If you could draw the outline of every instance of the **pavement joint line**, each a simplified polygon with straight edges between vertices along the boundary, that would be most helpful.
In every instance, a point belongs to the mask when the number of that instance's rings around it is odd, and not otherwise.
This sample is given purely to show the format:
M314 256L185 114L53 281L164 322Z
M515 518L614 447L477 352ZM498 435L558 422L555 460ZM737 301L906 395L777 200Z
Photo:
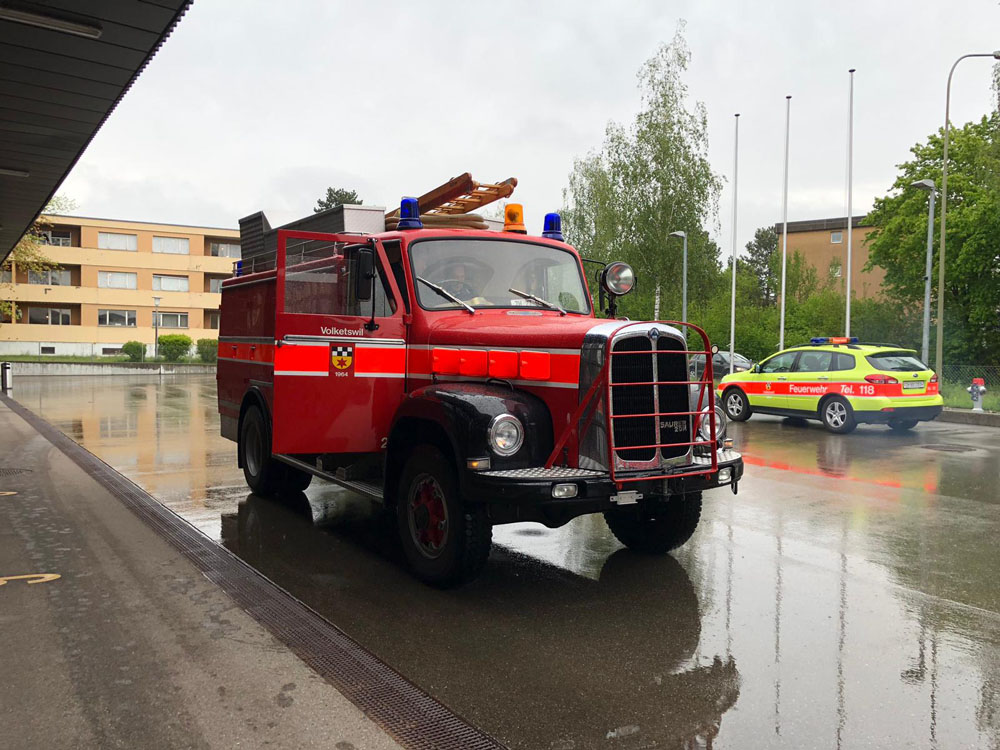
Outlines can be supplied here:
M123 505L168 542L237 603L247 613L368 716L403 747L422 750L506 750L502 743L475 727L408 680L306 604L289 594L221 545L214 542L151 495L34 412L0 392L0 404L4 404L121 501Z

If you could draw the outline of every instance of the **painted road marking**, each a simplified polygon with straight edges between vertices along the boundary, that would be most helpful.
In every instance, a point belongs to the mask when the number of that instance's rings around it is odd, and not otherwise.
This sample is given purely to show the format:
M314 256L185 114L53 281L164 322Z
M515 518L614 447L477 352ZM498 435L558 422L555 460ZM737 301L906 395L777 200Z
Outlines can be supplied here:
M45 573L43 574L28 574L2 577L0 575L0 587L11 581L18 580L27 580L28 585L36 584L46 582L50 582L61 578L61 574Z

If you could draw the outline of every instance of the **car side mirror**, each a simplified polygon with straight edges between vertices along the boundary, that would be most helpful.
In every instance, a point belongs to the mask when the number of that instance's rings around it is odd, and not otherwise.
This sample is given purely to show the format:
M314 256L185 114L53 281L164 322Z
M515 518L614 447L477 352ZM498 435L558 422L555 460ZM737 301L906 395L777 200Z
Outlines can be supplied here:
M357 249L356 264L357 272L355 278L355 295L358 300L365 301L372 299L373 292L374 264L374 254L371 248L366 247Z
M755 374L760 372L759 364L755 364L750 368L750 372Z

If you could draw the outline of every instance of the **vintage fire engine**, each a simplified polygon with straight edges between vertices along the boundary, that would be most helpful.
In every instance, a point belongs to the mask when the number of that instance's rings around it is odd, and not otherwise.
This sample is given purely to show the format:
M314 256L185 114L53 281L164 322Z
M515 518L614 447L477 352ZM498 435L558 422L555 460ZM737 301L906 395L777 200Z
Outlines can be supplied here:
M493 525L531 520L555 528L582 514L602 512L616 538L634 550L662 554L685 543L698 525L703 490L729 485L735 492L744 464L725 436L725 418L714 402L710 343L701 328L674 322L633 322L616 318L616 300L635 286L633 270L624 263L598 264L599 305L610 318L596 317L580 255L562 239L558 214L547 214L542 236L527 236L520 206L507 204L503 231L492 231L469 210L511 193L515 181L483 186L465 175L418 199L404 198L400 210L378 218L388 230L370 233L302 231L317 226L315 217L272 231L261 213L240 221L244 258L223 285L217 378L222 435L238 443L238 461L253 492L263 495L305 490L314 475L380 502L393 514L407 560L418 578L441 587L473 579L487 562ZM689 376L688 355L701 353L709 364L698 381Z

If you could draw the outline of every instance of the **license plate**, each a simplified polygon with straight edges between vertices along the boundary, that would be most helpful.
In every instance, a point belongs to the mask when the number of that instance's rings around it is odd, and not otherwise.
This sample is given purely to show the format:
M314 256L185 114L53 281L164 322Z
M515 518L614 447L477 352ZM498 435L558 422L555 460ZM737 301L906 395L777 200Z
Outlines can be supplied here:
M904 389L914 389L923 388L926 384L922 381L904 381L903 385Z
M643 495L636 491L622 491L610 498L611 501L619 505L626 505L638 503L638 500L643 498Z

